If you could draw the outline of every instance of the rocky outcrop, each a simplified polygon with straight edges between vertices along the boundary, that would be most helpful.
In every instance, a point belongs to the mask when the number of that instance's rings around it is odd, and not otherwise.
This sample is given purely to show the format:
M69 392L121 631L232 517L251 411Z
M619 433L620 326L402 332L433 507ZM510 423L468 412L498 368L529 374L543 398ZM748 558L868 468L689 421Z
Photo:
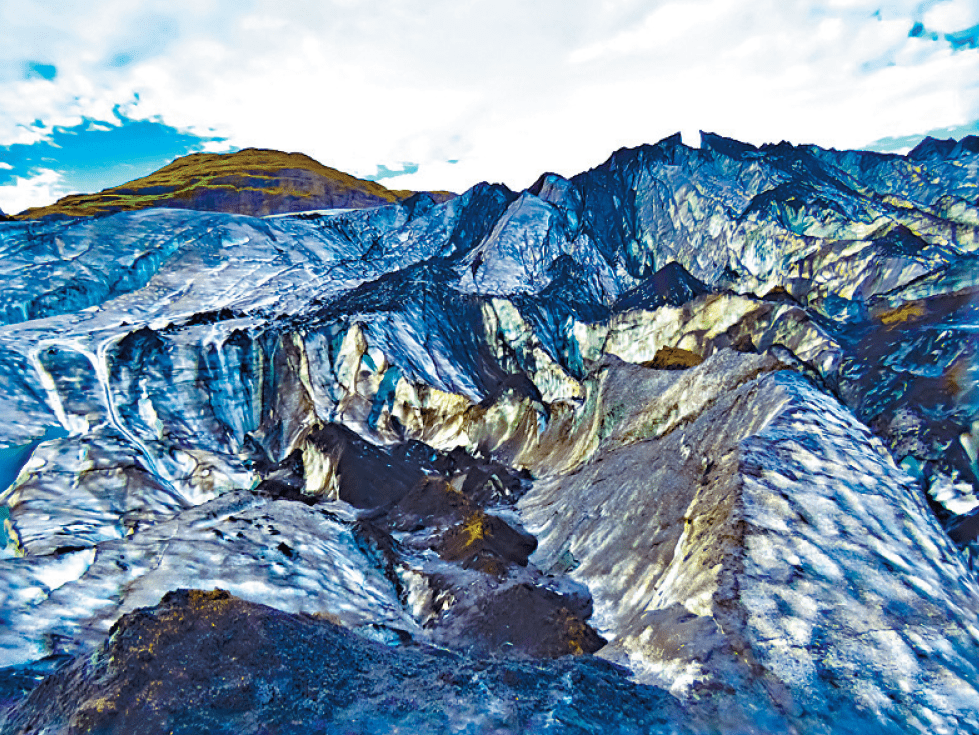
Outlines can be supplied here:
M158 207L234 213L256 216L313 210L376 207L411 198L416 192L390 190L376 182L359 179L323 165L303 154L257 149L246 149L230 154L195 153L177 159L163 168L142 178L92 194L72 194L49 206L29 208L13 219L35 219L49 217L81 217ZM442 202L455 195L448 192L426 192L426 196Z
M93 658L80 660L43 682L7 728L20 733L83 733L162 735L188 733L326 733L339 731L364 735L408 729L418 734L454 732L518 732L571 733L584 731L665 734L691 732L680 709L665 692L630 682L622 670L596 660L566 659L557 662L488 660L425 647L395 648L365 640L321 616L287 614L263 605L246 602L221 591L181 590L167 594L159 605L130 613L115 625L107 642Z
M977 584L972 568L978 525L979 344L976 337L976 166L968 146L904 157L780 145L757 148L707 134L698 150L673 139L614 154L606 164L568 180L549 173L523 193L484 183L443 204L423 196L370 209L269 218L158 209L91 219L6 223L0 229L2 454L11 484L2 494L7 545L0 566L0 656L13 690L72 655L72 690L96 686L84 664L118 620L177 588L217 588L290 615L323 615L360 637L389 645L392 656L427 645L478 659L533 660L533 666L621 666L652 698L667 689L681 708L675 727L716 733L978 733ZM29 722L41 699L16 708L10 722ZM385 668L373 688L403 683Z

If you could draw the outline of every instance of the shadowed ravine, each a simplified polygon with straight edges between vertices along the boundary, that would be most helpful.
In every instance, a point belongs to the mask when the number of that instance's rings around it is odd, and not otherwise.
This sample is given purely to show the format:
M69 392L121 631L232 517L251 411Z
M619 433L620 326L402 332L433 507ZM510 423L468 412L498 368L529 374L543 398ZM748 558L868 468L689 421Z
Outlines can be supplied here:
M375 208L268 218L178 209L146 209L103 216L0 223L0 371L0 448L12 483L2 495L8 541L0 565L0 688L6 733L498 733L979 733L979 586L972 566L979 543L979 254L979 145L927 140L905 157L781 144L760 149L706 133L698 150L672 139L616 153L604 164L569 180L549 173L523 193L484 183L440 204L425 193Z

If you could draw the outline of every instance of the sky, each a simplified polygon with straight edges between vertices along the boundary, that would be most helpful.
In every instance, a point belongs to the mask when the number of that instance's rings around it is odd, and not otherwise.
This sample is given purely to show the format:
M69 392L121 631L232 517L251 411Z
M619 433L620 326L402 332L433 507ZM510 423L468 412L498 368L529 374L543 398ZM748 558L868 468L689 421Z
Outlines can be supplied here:
M678 131L688 145L698 146L701 129L752 143L780 142L904 152L926 135L945 138L979 133L979 0L384 0L140 0L0 0L0 209L9 214L76 192L90 192L138 178L192 151L222 152L254 147L303 152L331 167L399 189L465 189L482 180L524 189L546 170L569 176L599 164L618 148L655 142Z

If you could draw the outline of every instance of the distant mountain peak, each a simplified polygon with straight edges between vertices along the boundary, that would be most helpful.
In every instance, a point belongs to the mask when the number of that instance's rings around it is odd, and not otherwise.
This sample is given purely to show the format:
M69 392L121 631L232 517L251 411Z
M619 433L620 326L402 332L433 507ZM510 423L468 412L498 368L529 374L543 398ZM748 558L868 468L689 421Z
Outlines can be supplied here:
M908 158L917 161L933 161L947 159L957 159L964 155L979 153L979 137L973 135L964 137L959 141L952 139L937 139L930 136L925 137L917 146L908 153Z
M248 148L232 153L195 153L178 158L166 166L142 178L92 194L72 194L49 206L29 209L17 215L17 219L33 219L50 216L89 216L157 207L226 212L259 216L287 212L337 208L364 208L402 201L416 193L408 190L391 190L376 182L360 179L325 165L302 153L288 153L267 149ZM429 192L436 201L443 201L455 195L448 192Z
M741 159L750 154L758 154L759 150L756 146L717 134L709 132L700 131L701 141L700 150L710 150L730 158Z

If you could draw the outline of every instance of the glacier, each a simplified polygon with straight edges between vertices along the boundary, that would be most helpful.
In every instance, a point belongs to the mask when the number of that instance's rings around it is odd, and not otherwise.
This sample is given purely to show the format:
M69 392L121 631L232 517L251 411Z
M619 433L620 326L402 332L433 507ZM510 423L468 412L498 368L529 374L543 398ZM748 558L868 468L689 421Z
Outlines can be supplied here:
M979 733L979 448L979 141L925 141L905 156L789 145L755 147L705 132L697 149L678 138L615 153L604 164L569 179L547 173L522 193L486 182L442 203L425 194L373 209L312 211L266 217L170 209L0 223L0 371L0 450L5 543L0 560L0 705L7 714L2 733L71 732L195 731L188 701L165 676L166 667L210 666L194 716L233 698L210 732L396 732ZM204 655L215 633L193 627L212 614L232 638L237 624L289 629L374 667L338 658L361 689L309 669L306 695L267 679L241 642L228 661ZM277 631L254 645L299 661ZM293 696L306 720L291 722L274 703ZM611 686L614 718L587 688ZM485 683L462 691L449 673L455 669ZM227 665L252 684L229 695ZM168 641L165 654L139 648L145 636Z

